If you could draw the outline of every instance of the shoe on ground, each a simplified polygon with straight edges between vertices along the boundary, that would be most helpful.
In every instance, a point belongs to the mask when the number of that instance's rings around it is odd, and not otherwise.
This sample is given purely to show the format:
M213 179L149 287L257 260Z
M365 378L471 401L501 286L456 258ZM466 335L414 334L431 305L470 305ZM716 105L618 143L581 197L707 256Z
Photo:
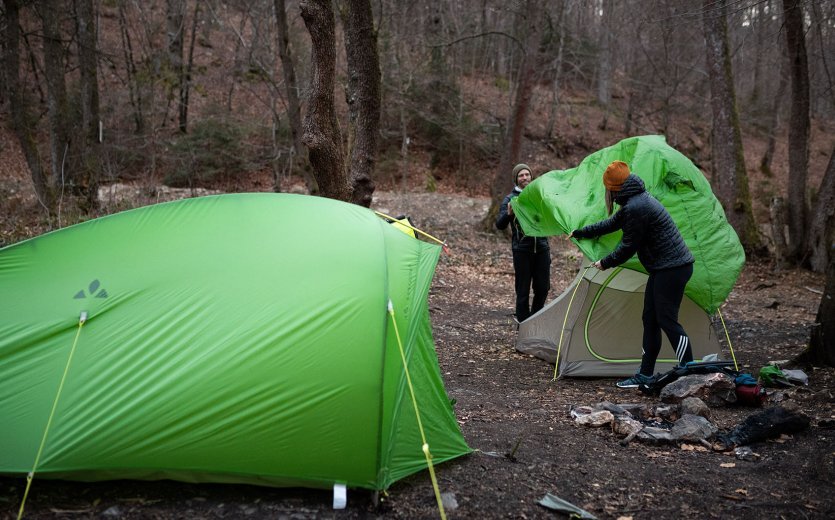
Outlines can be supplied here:
M616 385L619 388L638 388L642 384L649 382L650 378L649 376L646 376L639 373L627 379L617 382Z

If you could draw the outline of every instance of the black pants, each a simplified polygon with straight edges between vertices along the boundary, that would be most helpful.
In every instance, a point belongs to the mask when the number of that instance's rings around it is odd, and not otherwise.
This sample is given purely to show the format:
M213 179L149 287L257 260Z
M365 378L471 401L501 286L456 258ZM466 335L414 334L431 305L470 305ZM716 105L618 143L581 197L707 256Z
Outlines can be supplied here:
M516 309L516 318L520 323L539 310L544 306L550 287L550 253L548 249L541 249L537 252L513 250L513 262L515 274ZM533 301L530 302L531 287L533 287Z
M678 321L678 315L685 287L693 272L693 264L682 266L650 273L645 292L643 315L643 352L640 373L647 376L653 375L656 361L662 345L662 329L675 351L678 362L681 365L693 360L692 349L685 331Z

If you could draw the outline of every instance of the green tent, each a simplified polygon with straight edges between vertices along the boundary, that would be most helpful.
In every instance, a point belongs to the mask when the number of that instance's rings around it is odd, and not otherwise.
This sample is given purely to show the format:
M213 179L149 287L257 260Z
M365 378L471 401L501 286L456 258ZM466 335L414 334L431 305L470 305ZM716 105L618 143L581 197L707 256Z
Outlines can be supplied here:
M398 334L405 353L422 424L435 464L469 453L443 386L432 339L426 298L441 248L405 235L364 208L323 198L282 194L238 194L191 199L147 207L97 219L0 249L0 474L25 476L32 469L49 422L35 477L93 480L132 478L327 488L338 484L379 490L426 467L422 440L400 352Z
M734 230L727 221L722 207L713 194L708 182L698 168L682 154L667 144L663 136L641 136L626 139L590 155L574 168L549 172L536 179L520 194L513 207L525 233L532 236L544 236L564 234L607 217L605 206L605 189L601 181L605 169L613 160L621 160L627 163L632 171L643 180L648 191L667 208L696 260L693 276L687 286L686 294L709 314L715 313L732 289L745 261L744 251ZM574 240L586 257L597 261L615 249L621 237L620 231L591 240ZM636 256L625 263L623 267L646 273Z

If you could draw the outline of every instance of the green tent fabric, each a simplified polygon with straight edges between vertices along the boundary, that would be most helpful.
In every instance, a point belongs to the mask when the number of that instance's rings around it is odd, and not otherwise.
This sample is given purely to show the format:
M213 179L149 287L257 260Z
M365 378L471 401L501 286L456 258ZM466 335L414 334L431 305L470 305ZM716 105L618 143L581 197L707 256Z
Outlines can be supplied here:
M436 464L469 453L441 379L431 332L426 298L441 248L407 236L365 208L323 198L283 194L235 194L192 199L146 207L87 222L0 249L0 474L25 476L32 468L71 352L72 356L35 476L84 480L123 479L172 479L193 482L225 482L327 488L337 484L382 490L398 479L426 468L422 441L387 303L391 301L430 449ZM87 312L87 321L79 327L81 312Z
M588 156L575 168L547 172L528 185L514 202L514 211L525 233L532 236L546 236L564 234L607 217L605 206L605 189L601 181L605 169L613 160L622 160L630 166L631 171L643 180L648 191L667 208L696 260L693 276L687 286L686 294L709 314L715 313L732 289L744 264L745 256L737 235L726 219L724 212L703 174L688 158L667 144L663 136L651 136L628 138ZM573 240L583 252L591 260L599 260L615 249L623 234L617 232L591 240ZM635 255L623 267L647 273Z

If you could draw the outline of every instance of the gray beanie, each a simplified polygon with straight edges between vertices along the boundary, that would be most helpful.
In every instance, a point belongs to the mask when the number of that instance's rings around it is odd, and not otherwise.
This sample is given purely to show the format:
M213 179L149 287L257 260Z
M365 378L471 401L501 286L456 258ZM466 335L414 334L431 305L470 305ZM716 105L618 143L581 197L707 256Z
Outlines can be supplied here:
M515 186L517 183L518 173L523 170L528 170L531 174L532 176L532 171L530 167L527 165L523 163L519 163L512 169L513 182Z

